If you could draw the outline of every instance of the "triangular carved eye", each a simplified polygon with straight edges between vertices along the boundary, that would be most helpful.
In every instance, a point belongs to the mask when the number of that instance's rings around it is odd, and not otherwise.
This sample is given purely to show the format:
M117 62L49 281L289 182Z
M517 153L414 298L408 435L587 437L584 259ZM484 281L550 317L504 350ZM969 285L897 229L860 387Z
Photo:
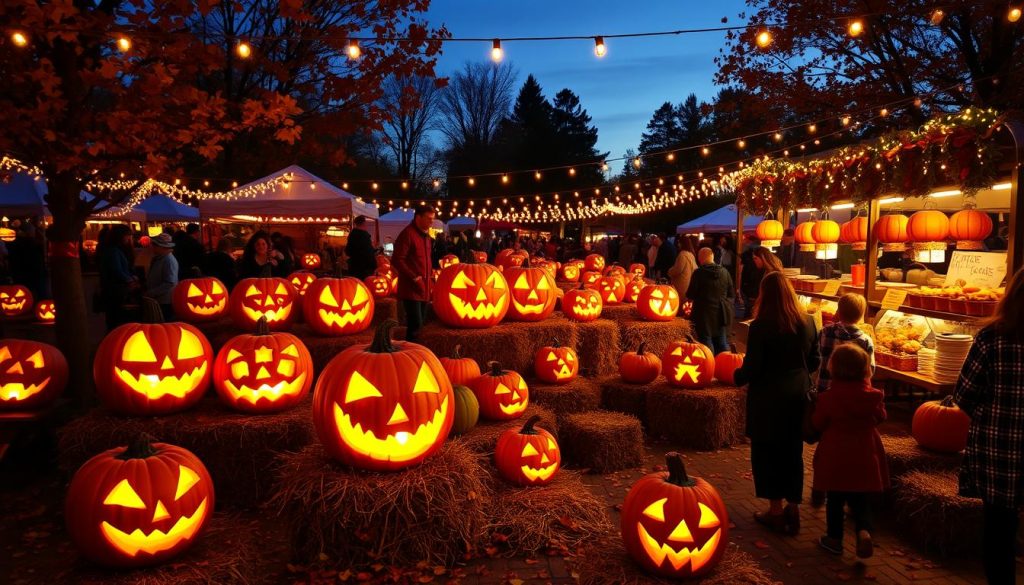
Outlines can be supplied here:
M129 338L125 344L122 353L122 361L129 362L152 363L157 361L155 354L146 336L144 331L135 331Z
M324 305L337 308L339 304L333 293L330 289L330 286L325 286L322 290L319 298L319 302Z
M566 353L566 358L564 359L568 362L572 362L576 361L575 356L576 355L572 352L570 351Z
M261 294L260 292L255 285L250 285L246 291L245 294L246 297L256 296Z
M664 508L667 498L663 498L658 500L657 500L649 505L644 509L643 514L648 517L663 522L665 521L664 512Z
M346 404L367 398L373 398L382 397L381 393L377 388L358 372L354 372L349 382L345 398Z
M177 359L190 359L199 357L203 355L203 347L199 338L193 333L186 329L181 329L181 339L179 345Z
M355 305L361 305L368 301L368 295L366 289L362 284L358 284L356 288L356 292L353 299L352 304Z
M546 361L554 361L558 358L554 352L549 352Z
M541 278L536 287L537 290L549 290L549 285L547 279L548 278Z
M288 293L287 289L286 288L283 283L279 283L276 289L274 294L279 295L287 295Z
M464 289L470 286L475 286L475 284L465 273L460 271L456 275L452 283L451 288L458 289Z
M203 296L202 291L194 283L190 283L187 292L187 296L191 298L192 297Z
M110 505L138 509L145 509L146 505L132 487L127 479L122 479L108 494L103 503L106 505Z
M499 383L493 392L497 395L500 394L508 394L512 391L503 383Z
M529 285L525 273L524 274L520 274L515 283L513 288L522 290L529 289Z
M528 442L525 446L521 454L522 457L535 456L539 454L539 453L533 445L533 444Z
M12 354L7 346L2 346L4 347L0 347L0 362L12 359Z
M44 365L44 360L42 355L41 350L38 350L25 360L28 363L32 364L36 369L41 369Z
M194 470L179 464L179 477L175 496L175 500L178 500L198 483L200 479L199 475Z
M549 451L554 451L558 449L558 447L554 440L548 437L547 442L547 447Z
M415 393L420 393L425 392L438 394L440 391L436 377L434 376L426 362L421 365L413 391Z
M716 513L703 503L698 503L701 514L699 522L699 528L709 528L718 527L720 524L720 520Z
M221 285L218 281L214 281L211 286L211 293L219 295L224 293L224 290Z
M656 289L652 291L651 296L652 298L656 298L660 299L664 296L661 290L660 289Z
M486 280L486 284L490 285L494 289L505 289L506 285L504 280L499 273L495 272L491 272Z
M676 356L682 356L682 349L681 347L677 347L672 351L671 355Z

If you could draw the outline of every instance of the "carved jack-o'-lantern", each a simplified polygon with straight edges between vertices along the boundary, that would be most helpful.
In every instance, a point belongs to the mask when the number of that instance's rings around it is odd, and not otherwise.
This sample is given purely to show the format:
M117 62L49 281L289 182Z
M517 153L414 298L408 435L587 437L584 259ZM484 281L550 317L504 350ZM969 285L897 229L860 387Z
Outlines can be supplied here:
M644 286L637 299L637 309L641 318L648 321L669 321L675 318L679 309L680 299L677 291L673 286L665 284Z
M600 273L605 268L605 261L604 257L598 254L590 254L584 259L586 271L596 271Z
M390 333L396 322L389 319L378 326L372 343L352 346L334 357L321 374L314 393L313 420L321 441L329 455L355 467L378 471L397 470L420 462L438 450L447 437L454 420L453 388L439 361L429 349L411 342L391 342Z
M598 279L595 284L598 291L601 297L603 305L617 305L622 303L625 297L625 284L618 276L606 276Z
M645 276L647 269L647 265L640 263L634 263L629 266L629 272L635 276L641 278Z
M608 266L603 270L603 276L625 276L627 273L626 269L620 265L616 264Z
M494 455L495 465L501 477L510 483L521 486L542 485L549 483L559 469L561 461L561 452L555 439L549 432L535 425L541 418L536 415L529 418L520 430L510 429L503 432L497 442Z
M390 282L390 290L389 294L392 295L396 294L398 287L398 274L396 270L390 266L379 268L377 272L378 275L382 276Z
M369 327L373 316L375 303L369 290L363 282L355 278L322 278L310 285L303 303L303 311L306 322L313 331L321 335L344 335L360 332Z
M459 257L453 254L449 254L442 257L439 261L439 267L443 269L451 265L457 264L460 262Z
M303 268L310 270L315 270L321 266L321 256L317 253L307 253L302 255L302 264Z
M495 267L488 264L458 264L443 269L435 287L433 309L440 320L448 326L463 328L482 328L494 326L502 320L510 308L508 284L503 276Z
M89 254L95 254L98 247L98 243L97 240L93 240L84 240L82 244L83 250Z
M440 274L440 269L432 269L431 272L431 276L432 282L436 283L438 278Z
M247 330L253 330L261 317L266 317L270 330L281 330L290 327L294 312L298 310L296 306L297 293L288 280L281 278L250 278L239 281L231 292L229 304L232 319L236 327Z
M503 272L509 268L522 266L528 258L528 255L511 249L504 249L497 254L494 262L499 271Z
M681 455L669 452L666 456L668 471L649 474L636 482L625 497L621 513L621 535L628 554L645 570L670 578L691 578L707 574L717 565L726 549L729 521L726 507L715 488L702 479L688 476Z
M386 298L391 294L391 284L387 277L378 274L374 274L364 279L364 283L369 289L372 295L375 299Z
M180 447L141 440L128 447L115 448L91 458L76 472L68 489L65 510L67 528L72 540L84 556L97 563L113 567L135 567L159 564L179 555L195 542L214 509L214 487L208 471L195 455Z
M210 383L213 355L210 344L202 333L192 325L181 323L152 323L126 323L112 330L99 345L94 362L93 373L98 395L104 405L121 414L142 416L167 414L186 409L200 400ZM153 300L147 298L144 308L146 320L159 321L160 309Z
M580 279L580 283L581 282L589 287L595 286L597 282L601 277L600 272L594 271L585 271L581 273Z
M527 385L521 376L514 371L502 370L499 362L490 362L490 369L470 383L470 388L476 396L480 405L480 413L484 418L492 420L509 420L517 418L526 410L529 399L529 393Z
M476 263L487 263L487 253L482 251L473 251L473 256Z
M226 287L218 279L211 277L184 279L178 283L172 292L172 304L175 315L187 322L204 322L218 319L224 314L228 303L228 293Z
M710 384L714 377L715 369L715 361L713 351L706 346L691 339L687 341L674 341L669 344L662 357L663 374L669 383L676 386L691 388L701 388Z
M68 364L60 351L51 345L34 341L11 339L0 339L0 411L11 410L31 410L47 405L60 395L66 385L68 378Z
M635 303L639 297L640 291L649 284L641 277L635 277L625 284L625 293L624 302Z
M508 318L520 321L538 321L547 318L554 310L557 298L557 287L550 273L540 268L518 267L510 267L505 270L504 275L510 286L511 302L508 313Z
M585 322L592 321L598 318L601 314L603 307L601 296L597 291L588 289L581 285L580 288L565 292L562 302L562 310L565 315L574 321Z
M288 280L291 283L300 299L304 297L310 285L317 280L317 276L311 272L305 271L296 271L289 275Z
M15 317L29 312L33 308L34 302L33 296L27 287L20 285L0 285L0 314L9 317Z
M579 267L577 264L567 263L560 268L560 276L561 280L569 282L576 282L579 280L581 272Z
M579 370L579 360L575 350L570 347L559 345L557 338L551 345L539 348L535 354L534 363L534 372L537 378L544 382L558 384L567 384L577 377Z
M56 309L54 301L50 298L45 300L40 300L36 305L35 310L35 314L37 321L43 324L52 324L55 322L56 314Z
M257 327L255 335L243 334L230 339L220 350L214 364L214 386L221 400L230 407L244 412L257 413L277 412L294 406L307 394L312 384L313 368L311 356L302 341L293 335L282 332L270 332L262 318Z

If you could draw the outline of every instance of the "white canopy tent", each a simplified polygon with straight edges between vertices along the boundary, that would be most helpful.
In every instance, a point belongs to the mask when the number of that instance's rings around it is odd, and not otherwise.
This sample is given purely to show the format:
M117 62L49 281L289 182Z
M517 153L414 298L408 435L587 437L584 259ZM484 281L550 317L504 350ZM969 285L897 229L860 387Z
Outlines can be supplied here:
M0 215L7 217L25 217L29 216L50 217L50 212L45 201L45 196L48 192L46 181L42 179L36 179L27 173L13 173L8 183L0 182ZM146 220L144 211L132 209L127 211L120 207L101 204L101 208L88 221L121 221L142 222ZM80 197L87 201L93 198L89 193L82 191Z
M726 232L735 231L737 227L737 207L732 203L703 216L677 226L677 234L684 234ZM745 216L743 224L745 230L753 230L763 220L763 216Z
M379 217L381 245L393 244L401 231L413 221L414 214L414 210L409 208L396 208L396 209ZM435 219L432 226L433 228L442 232L447 232L447 226L441 220Z

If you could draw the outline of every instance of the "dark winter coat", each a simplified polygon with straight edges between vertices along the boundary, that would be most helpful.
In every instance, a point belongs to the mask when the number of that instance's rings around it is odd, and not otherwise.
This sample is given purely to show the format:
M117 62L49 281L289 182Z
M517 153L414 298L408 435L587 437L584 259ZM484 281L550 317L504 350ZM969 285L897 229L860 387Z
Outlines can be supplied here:
M432 284L431 272L432 266L432 239L428 233L420 231L413 223L405 227L396 240L392 257L392 265L398 273L398 283L397 298L405 300L429 301Z
M881 438L876 428L886 417L883 391L872 388L868 382L832 381L828 393L819 395L812 420L815 428L822 433L814 455L814 489L821 491L858 492L881 492L889 487L888 467Z
M350 232L345 249L345 253L348 259L348 275L362 280L374 273L376 269L376 259L371 236L367 230L357 228Z
M721 327L728 327L732 324L735 292L731 275L723 268L715 264L705 264L694 271L687 290L686 296L693 301L691 317L694 331L699 337L717 333Z

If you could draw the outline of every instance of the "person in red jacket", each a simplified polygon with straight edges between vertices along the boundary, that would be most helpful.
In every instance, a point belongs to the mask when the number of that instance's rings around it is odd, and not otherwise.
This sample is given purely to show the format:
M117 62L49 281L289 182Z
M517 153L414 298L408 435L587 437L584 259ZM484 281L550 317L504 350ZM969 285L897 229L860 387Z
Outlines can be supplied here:
M414 220L402 230L395 242L392 263L398 274L397 297L402 300L407 326L406 340L416 341L418 332L424 322L427 305L431 297L432 241L429 230L435 217L435 209L426 205L416 206Z
M814 455L814 489L827 492L826 516L828 532L819 539L819 546L834 554L843 555L842 539L844 530L844 505L848 503L854 519L857 538L856 553L858 558L867 558L873 555L869 501L870 494L883 492L889 485L888 470L883 446L876 426L886 419L883 393L871 386L871 361L867 353L857 345L846 343L835 346L829 363L831 382L829 391L819 395L812 420L814 427L822 433Z

